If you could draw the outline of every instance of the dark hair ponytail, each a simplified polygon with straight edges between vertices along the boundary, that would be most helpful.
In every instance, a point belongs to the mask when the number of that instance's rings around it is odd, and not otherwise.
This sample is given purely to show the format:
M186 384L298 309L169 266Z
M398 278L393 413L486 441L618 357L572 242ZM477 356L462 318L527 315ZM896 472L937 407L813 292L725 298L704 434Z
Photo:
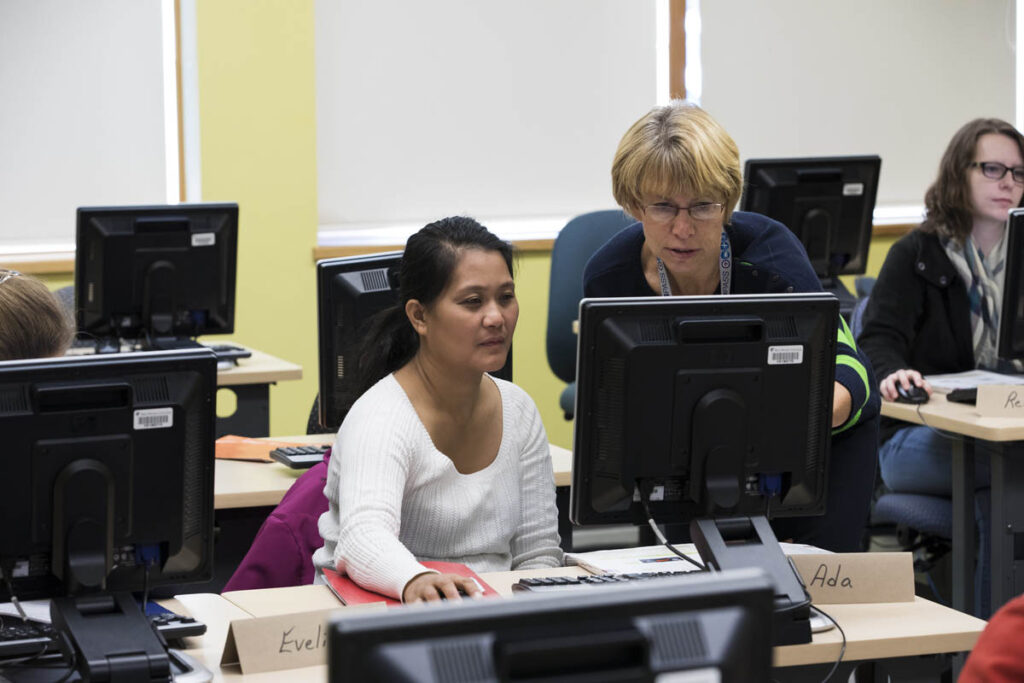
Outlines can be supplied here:
M474 219L462 216L443 218L427 225L408 239L397 275L399 302L375 315L370 321L353 357L356 362L354 373L339 406L342 415L346 414L356 400L379 380L408 363L419 349L419 336L409 321L405 309L407 301L416 300L428 308L448 286L462 250L476 249L499 252L513 275L513 247L489 231Z

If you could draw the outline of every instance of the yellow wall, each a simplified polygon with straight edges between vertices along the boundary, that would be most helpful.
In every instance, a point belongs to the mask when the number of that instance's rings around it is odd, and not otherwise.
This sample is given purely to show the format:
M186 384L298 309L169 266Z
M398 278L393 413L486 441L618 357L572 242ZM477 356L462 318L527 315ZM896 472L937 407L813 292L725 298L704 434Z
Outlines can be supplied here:
M200 0L197 4L197 37L202 197L204 201L236 201L240 207L235 340L303 366L303 380L280 383L271 389L271 434L302 434L316 390L316 323L314 266L312 256L317 230L314 11L314 0Z

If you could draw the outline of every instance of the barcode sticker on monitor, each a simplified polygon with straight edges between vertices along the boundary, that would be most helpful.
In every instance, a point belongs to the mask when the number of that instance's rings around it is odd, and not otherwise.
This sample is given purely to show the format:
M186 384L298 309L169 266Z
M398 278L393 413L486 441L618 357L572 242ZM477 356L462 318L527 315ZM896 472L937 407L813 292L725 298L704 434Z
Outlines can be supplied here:
M864 194L864 184L859 182L852 183L845 183L843 186L843 196L860 196Z
M191 245L194 247L202 247L215 245L216 237L215 233L211 232L206 233L193 233L191 236Z
M768 350L768 365L779 365L802 364L803 360L803 345L786 345L784 346L770 346Z
M169 407L165 408L134 410L134 427L136 430L170 428L173 424L173 409Z

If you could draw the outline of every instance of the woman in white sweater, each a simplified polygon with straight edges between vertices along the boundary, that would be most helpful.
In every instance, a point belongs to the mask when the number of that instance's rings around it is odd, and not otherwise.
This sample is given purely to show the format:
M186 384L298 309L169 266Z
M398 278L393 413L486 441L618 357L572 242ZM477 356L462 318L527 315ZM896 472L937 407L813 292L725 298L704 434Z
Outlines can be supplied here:
M408 239L398 278L400 305L378 315L366 336L353 386L355 399L337 434L325 489L330 508L318 521L324 545L312 555L316 567L334 567L365 588L409 602L458 598L460 588L469 596L480 592L470 579L428 570L420 560L463 562L478 572L561 565L553 475L546 435L535 405L526 393L512 384L486 375L504 366L519 313L512 274L512 248L470 218L453 217L430 224Z

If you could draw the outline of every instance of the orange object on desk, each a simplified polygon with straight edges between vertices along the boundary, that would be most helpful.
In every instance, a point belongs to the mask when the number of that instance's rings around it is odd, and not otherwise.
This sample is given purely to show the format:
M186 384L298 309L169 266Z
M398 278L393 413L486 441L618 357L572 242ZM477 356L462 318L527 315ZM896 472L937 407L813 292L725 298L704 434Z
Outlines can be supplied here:
M277 441L230 435L225 435L215 441L215 457L219 459L267 462L273 462L269 452L280 447L289 447L309 445L290 441Z

